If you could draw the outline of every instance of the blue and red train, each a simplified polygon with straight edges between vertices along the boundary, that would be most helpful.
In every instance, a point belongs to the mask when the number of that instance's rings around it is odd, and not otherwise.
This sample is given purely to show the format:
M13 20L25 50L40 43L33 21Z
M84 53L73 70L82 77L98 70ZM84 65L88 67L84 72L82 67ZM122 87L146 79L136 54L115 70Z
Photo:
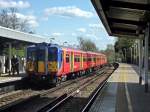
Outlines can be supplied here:
M27 47L27 64L26 71L28 75L28 78L38 81L42 81L50 83L56 84L56 83L66 79L82 75L86 73L86 72L90 72L101 67L107 63L107 59L105 55L100 53L91 52L87 52L70 48L62 47L61 46L54 44L41 43Z

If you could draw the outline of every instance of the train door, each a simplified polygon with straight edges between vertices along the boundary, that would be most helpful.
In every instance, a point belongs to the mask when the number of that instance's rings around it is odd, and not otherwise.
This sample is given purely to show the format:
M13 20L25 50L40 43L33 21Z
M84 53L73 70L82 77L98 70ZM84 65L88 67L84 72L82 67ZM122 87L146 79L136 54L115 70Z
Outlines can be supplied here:
M80 59L80 69L83 69L83 54L81 52Z
M26 68L27 72L37 72L37 60L36 47L28 47L27 49L27 53L26 56L27 54L26 60L27 58L27 63Z
M64 72L65 74L70 72L70 52L64 51L64 58L65 56L64 63Z
M74 54L75 53L71 52L71 60L70 64L71 72L75 71L74 70Z
M102 65L102 56L100 56L100 65Z
M38 69L38 73L43 73L43 75L46 71L46 65L45 67L46 58L46 48L44 47L39 47L37 51L38 51L37 56L37 63Z
M58 53L58 48L56 47L50 47L48 51L49 55L48 56L48 70L50 73L54 73L55 74L58 70L58 66L59 64L58 61L59 63L58 59L59 61L58 57L60 50Z

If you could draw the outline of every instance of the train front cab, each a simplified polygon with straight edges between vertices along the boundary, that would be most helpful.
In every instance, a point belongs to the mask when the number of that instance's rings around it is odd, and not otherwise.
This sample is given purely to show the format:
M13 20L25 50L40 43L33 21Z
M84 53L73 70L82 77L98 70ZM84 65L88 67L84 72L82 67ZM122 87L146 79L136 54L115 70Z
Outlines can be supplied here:
M35 73L36 69L37 69L35 65L36 63L36 47L35 46L31 46L27 48L26 51L26 56L27 54L26 59L27 63L26 64L26 71L28 75L31 75Z
M48 51L45 45L33 45L35 46L31 46L27 48L27 66L26 71L28 75L28 77L31 81L36 82L40 81L42 79L46 79L47 71L47 66L46 68L47 62L47 57L46 59L48 52Z
M62 62L63 58L62 49L56 45L51 45L48 49L48 72L49 82L55 84L60 80L59 77L60 79L59 73L61 72L63 68L61 67L63 67Z
M30 47L27 48L27 67L26 71L28 75L28 78L32 81L30 82L47 83L52 84L56 84L57 80L57 74L60 69L62 69L62 50L57 46L59 45L52 45L42 44L38 44L38 45Z

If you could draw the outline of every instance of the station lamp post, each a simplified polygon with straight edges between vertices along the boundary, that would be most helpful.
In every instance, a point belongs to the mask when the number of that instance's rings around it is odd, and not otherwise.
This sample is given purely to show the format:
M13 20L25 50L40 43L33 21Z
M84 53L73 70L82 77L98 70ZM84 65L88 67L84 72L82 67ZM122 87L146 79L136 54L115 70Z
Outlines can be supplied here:
M137 66L139 64L138 61L139 63L138 56L139 56L138 53L138 41L136 41L136 62Z
M143 47L142 39L139 39L138 43L139 57L139 75L140 73L139 80L139 84L142 84L142 69L143 59L143 55L142 51Z
M132 50L132 64L134 64L134 48L133 44L131 48Z
M64 43L63 41L63 46L68 43L66 40Z
M144 72L145 86L145 92L148 92L148 49L149 45L148 47L149 42L149 38L148 40L150 33L150 22L149 24L148 22L147 27L145 31L145 38L144 42L145 40L144 44L145 42L144 51Z
M134 44L134 64L136 64L136 44Z
M124 49L124 60L127 64L127 57L126 54L127 56L126 52L127 54L127 49L125 47Z
M133 44L133 63L134 65L136 60L135 57L136 54L135 49L135 44Z
M132 59L132 47L130 47L130 61L131 65L133 60Z
M74 49L75 47L77 50L78 46L79 45L74 44L72 45Z
M135 64L135 45L133 44L132 48L133 46L133 64Z
M11 63L12 53L11 48L12 50L12 44L10 43L8 43L9 49L9 57L8 55L9 63L9 75L11 71Z
M51 44L53 41L54 39L55 41L55 38L49 38Z

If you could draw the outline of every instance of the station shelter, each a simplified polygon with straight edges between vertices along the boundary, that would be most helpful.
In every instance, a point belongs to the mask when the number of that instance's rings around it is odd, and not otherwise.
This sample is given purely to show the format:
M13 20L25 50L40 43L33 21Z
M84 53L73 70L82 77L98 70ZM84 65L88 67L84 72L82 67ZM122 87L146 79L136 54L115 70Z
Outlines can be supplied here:
M143 78L145 85L145 91L148 91L148 69L149 55L148 50L149 52L150 40L150 0L91 0L94 7L107 32L110 36L115 36L119 38L125 38L136 39L137 41L137 43L131 48L131 52L133 52L134 54L131 53L132 57L133 57L132 61L136 59L138 58L138 61L136 60L138 63L139 67L139 75L140 73L139 79L139 83L141 83Z
M20 72L24 72L25 68L24 69L25 63L25 54L26 54L25 52L26 46L33 44L44 42L46 42L46 39L43 37L38 35L30 34L18 31L3 27L0 26L0 62L1 66L0 70L1 70L0 72L3 74L7 73L6 72L10 73L11 69L11 60L13 55L16 55L19 61L19 70ZM8 70L6 70L6 63L8 67Z

